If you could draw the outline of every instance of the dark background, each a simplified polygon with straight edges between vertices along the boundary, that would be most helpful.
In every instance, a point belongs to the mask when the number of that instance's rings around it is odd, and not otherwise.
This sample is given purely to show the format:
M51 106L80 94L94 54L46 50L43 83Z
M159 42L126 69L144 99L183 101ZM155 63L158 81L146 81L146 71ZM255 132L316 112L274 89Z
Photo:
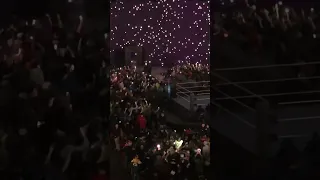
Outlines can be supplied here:
M68 3L67 0L11 0L13 1L5 0L0 0L0 19L2 23L9 23L14 16L22 17L28 19L45 15L47 13L59 13L63 15L73 10L73 5ZM84 15L90 18L106 17L109 16L109 0L73 0L76 4L81 4Z

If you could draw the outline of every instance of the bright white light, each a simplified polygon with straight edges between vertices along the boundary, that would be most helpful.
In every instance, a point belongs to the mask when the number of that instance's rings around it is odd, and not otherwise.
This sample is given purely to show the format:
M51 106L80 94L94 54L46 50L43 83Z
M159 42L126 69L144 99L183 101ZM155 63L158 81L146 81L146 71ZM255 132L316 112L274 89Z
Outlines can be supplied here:
M182 146L183 142L183 140L178 141L177 139L174 143L174 144L176 148L177 149L178 149Z

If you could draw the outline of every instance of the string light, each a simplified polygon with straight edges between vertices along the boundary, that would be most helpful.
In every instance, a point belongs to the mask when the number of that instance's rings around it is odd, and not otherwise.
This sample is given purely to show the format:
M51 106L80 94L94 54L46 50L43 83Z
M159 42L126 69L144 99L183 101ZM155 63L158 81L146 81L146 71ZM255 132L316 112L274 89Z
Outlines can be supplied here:
M123 48L127 45L135 45L144 47L146 52L149 57L147 61L151 60L153 65L162 65L175 63L179 60L193 62L208 63L210 49L209 38L210 20L209 1L171 0L162 0L142 2L138 0L127 1L119 0L111 4L110 17L111 35L110 33L111 53L119 48Z

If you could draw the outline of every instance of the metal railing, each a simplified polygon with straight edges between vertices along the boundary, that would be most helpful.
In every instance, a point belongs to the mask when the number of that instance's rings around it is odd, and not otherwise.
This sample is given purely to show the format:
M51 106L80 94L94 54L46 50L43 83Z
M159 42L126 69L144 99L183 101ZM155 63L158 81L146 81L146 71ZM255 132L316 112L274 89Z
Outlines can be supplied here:
M238 96L222 98L217 98L214 100L221 100L238 99L245 99L249 98L264 97L270 97L279 96L292 95L307 94L320 93L320 89L319 91L306 91L296 92L280 93L263 94L257 95L257 94L245 96ZM291 103L297 102L299 101L295 101Z
M262 93L258 93L247 88L243 85L253 85L262 86L267 83L280 83L290 81L307 81L320 80L320 76L283 78L273 79L258 80L240 81L233 81L226 78L221 73L237 74L238 71L257 70L276 68L291 68L302 67L312 65L320 65L320 62L309 62L305 63L283 64L273 65L255 66L241 67L231 68L215 69L214 72L211 72L211 76L217 79L218 81L211 90L223 95L213 99L215 100L210 104L212 104L224 110L235 117L243 123L248 124L247 121L242 118L237 114L222 106L222 102L229 101L235 102L241 106L253 112L255 109L242 102L243 101L249 99L257 99L261 101L269 101L269 98L276 97L284 97L288 96L293 95L293 97L300 95L304 98L307 97L304 95L316 95L320 94L320 90L316 89L311 89L303 91L276 93L278 92ZM320 96L319 98L315 98L308 100L303 100L299 99L293 100L286 102L278 102L276 107L289 106L296 106L314 104L320 104ZM282 123L293 121L300 121L313 120L320 119L320 112L319 115L310 116L310 114L303 117L283 117L278 119L279 122ZM234 95L223 92L220 88L225 88L229 86L232 88L246 93L243 95ZM311 135L300 134L295 135L284 135L278 137L280 138L293 138L308 137ZM250 127L253 127L251 123Z
M178 83L176 84L177 96L178 98L182 98L184 100L188 103L192 103L190 100L190 98L191 94L195 95L195 100L197 103L197 105L205 106L208 104L204 104L200 102L203 101L210 99L208 98L196 98L196 94L197 95L205 96L210 95L210 90L209 86L210 82L208 81L199 81L195 82L193 81L191 82ZM201 88L204 88L202 91ZM203 86L200 85L204 84L203 85Z
M237 85L244 84L253 84L264 83L281 82L287 81L302 80L311 80L320 79L320 76L315 76L311 77L302 77L290 78L274 79L266 80L252 81L248 81L232 82L235 84L239 84ZM232 85L229 83L218 83L220 84L216 84L216 86L221 86Z
M214 98L211 102L211 104L231 115L244 124L251 128L256 129L256 127L255 123L251 122L249 122L253 120L245 119L240 115L236 112L234 112L230 109L225 106L221 103L220 99L226 100L230 100L241 106L246 111L251 112L253 117L256 112L255 108L249 106L228 94L219 89L219 86L213 86L211 87L212 91L218 92L224 96L226 97L222 98ZM235 88L248 94L249 97L254 97L261 100L262 101L267 101L267 100L254 93L238 84L232 82L218 73L212 72L211 75L212 76L222 81Z
M216 73L211 73L211 75L212 75L223 81L225 81L225 82L230 84L231 85L232 85L241 90L251 95L249 96L252 97L250 96L255 97L261 100L262 101L267 101L267 100L256 94L252 92L246 88L243 87L236 83L232 82L231 81ZM217 100L216 98L215 100Z
M320 62L303 62L301 63L284 64L270 65L254 66L238 67L232 68L228 68L216 69L214 70L215 72L230 71L242 70L257 69L275 68L278 67L292 67L296 66L311 65L316 65L320 64Z

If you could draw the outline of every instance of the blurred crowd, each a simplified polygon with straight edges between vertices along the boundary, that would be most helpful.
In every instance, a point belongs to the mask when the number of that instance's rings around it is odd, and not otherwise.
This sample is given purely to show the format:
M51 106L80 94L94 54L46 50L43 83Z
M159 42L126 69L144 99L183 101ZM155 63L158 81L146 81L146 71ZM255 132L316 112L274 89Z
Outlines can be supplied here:
M279 95L275 96L271 95L267 97L274 105L280 102L293 101L302 101L320 99L320 93L315 93L311 95L306 93L298 93L304 91L319 91L319 76L320 72L319 61L320 54L317 48L319 44L319 17L316 8L310 3L306 2L296 3L285 1L246 1L232 1L232 3L225 3L225 8L215 14L213 29L212 44L217 46L212 47L213 67L218 68L217 73L233 82L249 82L240 85L259 95L293 93L295 95ZM225 92L230 92L230 96L242 95L239 89L233 87L233 85L222 85L218 87ZM212 80L219 84L227 83L213 75ZM234 68L236 67L253 67L251 68L240 68L225 70L220 70L226 68ZM270 66L265 68L261 66Z
M319 18L314 7L304 8L300 8L308 2L301 3L301 6L291 6L281 1L273 2L275 3L261 1L257 2L247 0L245 1L238 1L225 5L225 9L215 15L213 29L213 41L218 43L220 46L215 46L213 55L215 59L214 63L216 68L223 67L256 66L271 64L285 64L317 61L319 54L317 50L319 36L318 32ZM317 72L317 65L305 65L286 69L258 69L253 72L251 71L246 74L258 72L256 71L262 71L258 78L264 78L260 76L277 77L290 73L297 78L298 75L307 77L314 76Z
M167 78L174 79L179 82L192 81L209 81L210 79L210 67L208 64L198 63L191 63L187 62L187 63L178 61L178 64L167 70L166 74L165 72L165 77Z
M312 138L306 145L304 149L298 149L292 139L286 139L281 142L281 147L277 154L267 163L269 163L267 167L259 172L259 176L263 179L287 179L298 180L309 179L311 180L320 178L319 169L319 160L320 150L319 152L320 139L318 133L314 133Z
M170 85L166 82L161 82L149 74L138 70L134 67L124 67L111 70L111 93L110 91L111 102L110 106L111 110L110 124L112 124L111 138L114 149L118 151L122 154L122 162L130 174L133 179L152 179L150 178L162 179L166 178L171 179L204 179L209 172L208 168L210 164L210 148L209 127L204 124L196 128L178 127L170 127L167 123L167 115L165 108L168 102L166 99L170 98Z
M239 70L219 71L215 72L225 77L231 81L252 81L257 83L240 84L244 87L257 94L266 94L296 92L311 90L319 90L318 76L320 72L318 63L320 54L318 50L319 40L319 14L316 7L311 2L275 1L255 1L246 0L242 1L224 1L222 11L215 13L214 19L212 47L213 53L210 54L214 57L213 66L218 69L240 67L257 66L257 68ZM294 139L287 139L282 143L280 152L268 162L269 168L263 168L263 173L259 174L261 179L315 179L319 178L319 147L320 143L318 135L316 133L311 141L306 145L305 149L297 149L294 142L300 140ZM272 106L278 102L312 100L319 99L318 92L311 95L271 96L265 97L271 101ZM222 85L218 88L224 92L228 92L230 96L234 96L239 93L234 86ZM283 64L300 64L293 66L283 66L276 68L259 68L259 66L270 65L280 65ZM260 81L267 80L275 80L281 78L287 78L292 80L264 83ZM226 83L217 77L217 83ZM243 100L244 103L251 104L251 102ZM243 162L239 162L240 167ZM305 117L310 114L304 114Z
M108 166L108 159L106 155L108 141L106 120L109 107L108 100L109 96L108 92L109 82L107 67L109 54L107 37L104 32L82 32L86 22L83 17L79 16L76 28L66 27L63 18L58 13L32 19L17 19L0 30L0 76L1 80L0 91L1 100L0 105L0 136L1 140L0 151L0 163L1 179L48 179L52 180L71 179L92 179L107 176Z

